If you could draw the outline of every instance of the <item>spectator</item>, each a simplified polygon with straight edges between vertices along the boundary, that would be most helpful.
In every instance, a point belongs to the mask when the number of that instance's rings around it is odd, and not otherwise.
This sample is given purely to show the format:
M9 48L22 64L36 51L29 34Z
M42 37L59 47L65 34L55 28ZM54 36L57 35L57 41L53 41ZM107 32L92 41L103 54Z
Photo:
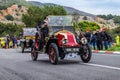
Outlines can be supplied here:
M102 39L104 46L107 51L108 48L108 41L109 37L107 32L106 29L107 28L103 28L101 32Z
M10 41L10 37L8 33L6 36L6 48L7 48L11 47L9 45Z
M94 51L96 48L96 34L95 36L96 31L93 31L93 32L90 43L93 45Z
M103 49L102 38L101 33L98 29L95 34L96 38L96 42L97 48L98 50L102 50Z
M85 36L89 44L90 44L91 35L90 30L86 30Z
M116 42L116 45L120 45L119 44L120 39L118 33L115 38Z
M14 39L14 47L17 47L17 40L18 40L15 34Z
M13 44L12 47L14 47L15 43L13 35L11 38Z

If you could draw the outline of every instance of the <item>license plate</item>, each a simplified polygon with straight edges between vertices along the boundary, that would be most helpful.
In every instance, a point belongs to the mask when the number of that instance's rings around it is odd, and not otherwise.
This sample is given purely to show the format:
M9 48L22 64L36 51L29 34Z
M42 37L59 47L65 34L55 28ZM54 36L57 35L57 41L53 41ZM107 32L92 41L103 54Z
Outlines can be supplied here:
M73 52L71 51L75 52L73 51L79 51L79 48L67 48L66 51L69 52Z

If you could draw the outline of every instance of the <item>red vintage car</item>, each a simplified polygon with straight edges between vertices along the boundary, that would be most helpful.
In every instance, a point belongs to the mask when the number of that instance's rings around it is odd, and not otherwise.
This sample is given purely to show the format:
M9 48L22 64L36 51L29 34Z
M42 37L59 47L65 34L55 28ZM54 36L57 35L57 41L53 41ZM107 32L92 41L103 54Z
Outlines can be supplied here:
M41 37L43 36L42 33L41 29L38 29L38 33L37 31L35 38L35 42L32 47L31 52L32 61L33 60L37 60L38 54L41 53L45 53L49 55L49 59L52 64L57 64L59 60L60 59L64 59L66 55L70 54L73 55L71 54L76 54L81 57L82 61L86 63L90 61L92 53L90 48L85 37L79 38L76 34L75 36L75 32L72 25L72 18L73 20L72 16L48 16L49 22L49 30L48 34L49 36L45 38Z

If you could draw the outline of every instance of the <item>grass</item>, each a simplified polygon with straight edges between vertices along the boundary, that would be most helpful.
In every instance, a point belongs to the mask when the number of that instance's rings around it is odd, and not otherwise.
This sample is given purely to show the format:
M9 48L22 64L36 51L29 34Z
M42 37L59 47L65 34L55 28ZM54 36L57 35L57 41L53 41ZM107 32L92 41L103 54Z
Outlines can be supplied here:
M114 44L114 45L111 46L113 47L108 48L107 52L108 51L120 51L120 45L118 45ZM103 50L101 51L106 51L103 45ZM94 50L92 45L91 49L92 47L92 50Z
M109 51L120 51L120 45L115 45L117 46L112 46L112 47L107 50Z

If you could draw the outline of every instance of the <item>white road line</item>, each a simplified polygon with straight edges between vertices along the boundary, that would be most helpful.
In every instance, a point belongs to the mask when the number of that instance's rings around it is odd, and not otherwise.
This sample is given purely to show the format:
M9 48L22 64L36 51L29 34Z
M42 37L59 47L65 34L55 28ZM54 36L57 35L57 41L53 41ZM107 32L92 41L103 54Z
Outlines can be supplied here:
M92 53L95 55L99 55L110 56L120 57L120 55L116 54L104 54L96 53Z
M118 67L109 66L96 64L84 63L82 64L93 66L106 68L111 69L120 70L120 68Z

